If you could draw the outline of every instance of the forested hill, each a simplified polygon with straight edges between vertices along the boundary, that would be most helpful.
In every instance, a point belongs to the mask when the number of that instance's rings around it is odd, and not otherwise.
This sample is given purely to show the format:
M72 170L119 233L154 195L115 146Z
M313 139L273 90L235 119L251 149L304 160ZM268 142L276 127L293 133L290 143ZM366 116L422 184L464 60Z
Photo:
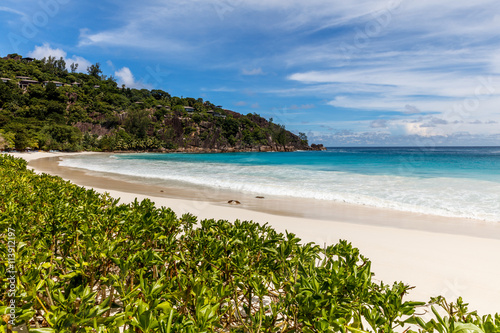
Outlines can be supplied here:
M309 148L305 134L295 135L283 127L254 114L243 115L223 108L202 99L174 97L162 90L132 89L124 86L119 87L114 79L103 75L98 63L87 68L88 74L78 73L76 64L71 64L69 72L63 59L50 58L39 60L10 55L0 60L0 150L15 149L19 150L32 149L76 151L86 150L109 151L169 151L208 152L249 151L288 151Z

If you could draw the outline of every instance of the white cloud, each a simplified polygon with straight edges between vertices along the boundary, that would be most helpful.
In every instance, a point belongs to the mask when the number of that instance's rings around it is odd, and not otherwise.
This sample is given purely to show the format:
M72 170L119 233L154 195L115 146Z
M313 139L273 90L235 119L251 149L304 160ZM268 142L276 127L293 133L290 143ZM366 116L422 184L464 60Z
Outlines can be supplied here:
M117 81L119 85L124 85L130 88L143 89L141 88L151 89L151 86L144 83L140 81L136 81L135 77L131 71L128 67L124 67L114 72L114 74L118 79Z
M115 72L115 75L118 79L118 83L120 84L124 84L129 87L135 87L136 83L135 84L135 79L131 71L128 67L124 67L119 70Z
M427 71L423 69L413 68L413 64L396 66L389 64L375 68L365 69L355 68L332 71L313 71L291 74L288 79L308 83L333 83L347 87L351 93L370 93L375 92L406 96L410 95L419 96L454 97L462 98L470 96L500 94L500 76L481 77L467 73L451 72L445 69L438 71Z
M61 49L57 48L51 48L50 44L49 43L45 43L41 46L35 46L35 49L28 54L28 56L41 60L42 58L52 56L56 58L57 59L62 58L60 57L65 58L67 57L67 53Z
M68 59L67 52L59 48L52 48L49 43L45 43L41 46L35 46L34 50L28 53L28 57L29 56L40 60L44 58L48 58L50 56L54 57L57 59L63 58L65 60L67 69L69 69L71 64L74 63L78 64L77 72L86 72L87 68L91 65L91 62L82 57L74 55Z

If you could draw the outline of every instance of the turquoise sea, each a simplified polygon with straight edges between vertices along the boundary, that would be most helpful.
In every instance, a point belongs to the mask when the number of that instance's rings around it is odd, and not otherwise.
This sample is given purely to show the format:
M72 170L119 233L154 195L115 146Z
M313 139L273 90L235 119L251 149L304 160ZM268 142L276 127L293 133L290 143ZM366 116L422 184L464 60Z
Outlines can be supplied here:
M216 189L234 190L257 195L271 195L326 200L443 216L472 218L500 223L500 147L439 147L419 148L329 148L324 152L256 153L195 154L155 154L151 153L92 155L64 158L60 165L141 178L146 182L167 185L172 182L187 186L200 185Z

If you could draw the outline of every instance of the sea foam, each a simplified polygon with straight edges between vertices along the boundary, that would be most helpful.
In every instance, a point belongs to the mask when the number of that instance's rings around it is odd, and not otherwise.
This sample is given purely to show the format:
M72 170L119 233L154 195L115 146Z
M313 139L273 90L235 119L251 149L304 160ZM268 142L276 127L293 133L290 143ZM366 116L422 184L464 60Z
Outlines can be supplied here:
M309 155L314 153L309 152L289 153L287 157L280 154L241 154L230 156L214 156L227 154L218 154L190 156L183 154L90 155L63 159L60 165L128 176L140 177L145 180L154 179L155 183L162 182L167 186L172 181L181 182L187 186L193 185L209 187L213 189L232 190L255 194L317 199L442 216L469 218L496 222L500 221L500 182L497 176L485 177L483 173L478 173L476 177L462 170L445 170L441 167L429 168L430 161L424 167L415 161L412 171L401 172L401 166L397 166L392 162L382 160L365 159L363 163L344 161L344 165L331 165L327 163L312 163L311 156L324 159L329 155ZM344 149L334 154L346 154ZM383 169L390 170L382 173Z

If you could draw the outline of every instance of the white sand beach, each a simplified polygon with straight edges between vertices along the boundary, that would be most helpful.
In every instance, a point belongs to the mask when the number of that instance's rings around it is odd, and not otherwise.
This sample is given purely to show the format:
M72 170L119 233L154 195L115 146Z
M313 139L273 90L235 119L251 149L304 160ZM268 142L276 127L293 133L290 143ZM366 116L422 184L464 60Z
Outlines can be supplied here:
M340 239L346 239L360 249L361 253L372 261L372 269L375 274L375 279L389 284L395 281L402 281L415 287L407 298L414 300L428 301L431 296L443 295L450 301L460 296L470 304L469 308L483 314L500 312L500 259L500 223L489 223L472 220L459 220L428 215L386 211L371 214L369 210L354 206L343 207L344 215L333 214L332 219L295 216L298 214L284 214L286 207L277 212L266 209L249 209L228 205L227 201L194 200L161 196L156 190L148 192L148 188L140 189L124 182L121 187L102 178L93 184L85 181L86 177L83 172L77 173L71 170L66 170L62 177L80 185L93 188L99 192L106 192L126 203L138 199L150 198L158 206L171 207L179 216L188 212L202 219L209 218L233 220L251 220L261 223L267 223L279 231L293 232L305 242L314 242L318 244L334 244ZM37 153L15 153L14 156L23 158L31 163L42 158L62 156L66 153ZM397 222L402 220L419 223L419 228L405 227ZM59 173L35 168L37 172L42 171L55 174ZM351 220L348 216L356 216L356 224Z

